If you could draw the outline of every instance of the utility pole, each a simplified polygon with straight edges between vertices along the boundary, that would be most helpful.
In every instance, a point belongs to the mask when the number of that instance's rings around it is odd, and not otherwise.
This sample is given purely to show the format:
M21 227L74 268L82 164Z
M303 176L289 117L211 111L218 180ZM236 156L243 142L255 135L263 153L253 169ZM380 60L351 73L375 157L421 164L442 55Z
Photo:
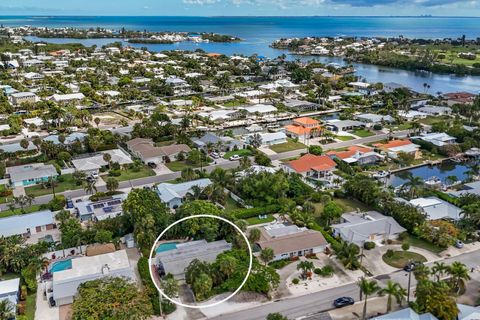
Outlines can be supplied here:
M411 270L412 263L412 260L409 260L409 264L408 279L407 297L407 303L410 303L410 295L411 279L412 268Z

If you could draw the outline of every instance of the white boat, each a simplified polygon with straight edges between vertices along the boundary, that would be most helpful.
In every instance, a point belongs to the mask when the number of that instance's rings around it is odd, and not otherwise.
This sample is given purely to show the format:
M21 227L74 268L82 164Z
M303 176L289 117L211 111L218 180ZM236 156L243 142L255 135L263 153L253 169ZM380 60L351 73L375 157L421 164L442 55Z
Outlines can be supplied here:
M424 181L425 185L433 187L441 186L442 184L442 182L440 178L434 176L427 179Z
M391 174L387 171L379 171L372 174L373 179L374 178L379 179L388 177Z
M257 124L253 124L245 128L247 131L252 132L259 132L263 131L263 127Z

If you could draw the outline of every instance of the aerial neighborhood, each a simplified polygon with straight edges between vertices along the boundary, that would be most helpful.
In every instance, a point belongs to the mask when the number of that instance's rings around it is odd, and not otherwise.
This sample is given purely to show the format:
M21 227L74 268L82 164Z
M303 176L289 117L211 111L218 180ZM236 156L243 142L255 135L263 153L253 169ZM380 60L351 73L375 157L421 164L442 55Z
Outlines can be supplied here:
M266 319L270 320L295 319L479 319L480 248L480 94L462 91L430 92L428 78L420 91L394 82L371 82L357 75L353 62L377 63L388 47L396 57L420 55L425 46L460 46L460 39L435 43L403 38L342 38L338 37L279 39L272 47L288 50L289 56L229 55L198 50L152 50L133 44L222 43L239 42L240 38L215 34L137 32L125 30L22 27L0 26L0 296L0 319ZM235 224L242 233L221 221L206 220L185 222L170 230L159 244L155 240L172 223L193 215L217 215ZM165 299L164 293L180 302L200 306L221 300L241 286L240 292L223 307L192 309ZM48 38L113 39L109 44L90 46L74 43L50 43ZM348 65L293 58L289 54L346 57ZM449 61L450 50L443 59L438 54L427 70L436 73L440 63ZM466 74L477 75L478 65L466 70ZM456 59L471 59L464 49ZM251 259L251 273L242 284ZM451 64L443 67L458 73ZM110 313L111 303L119 307Z

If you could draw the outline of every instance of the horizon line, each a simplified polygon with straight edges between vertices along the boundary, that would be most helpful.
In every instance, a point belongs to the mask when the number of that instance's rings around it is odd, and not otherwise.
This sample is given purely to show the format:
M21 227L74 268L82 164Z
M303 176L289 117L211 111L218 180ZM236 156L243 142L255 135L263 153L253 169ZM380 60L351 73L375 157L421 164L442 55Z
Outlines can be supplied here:
M45 18L52 17L180 17L219 18L257 18L280 17L287 18L291 17L293 18L297 17L320 18L333 18L337 17L352 18L480 18L480 16L458 16L436 15L425 14L423 15L98 15L94 14L88 15L73 15L67 14L63 15L57 14L33 14L21 15L14 14L10 15L0 15L0 18L13 17L41 17Z

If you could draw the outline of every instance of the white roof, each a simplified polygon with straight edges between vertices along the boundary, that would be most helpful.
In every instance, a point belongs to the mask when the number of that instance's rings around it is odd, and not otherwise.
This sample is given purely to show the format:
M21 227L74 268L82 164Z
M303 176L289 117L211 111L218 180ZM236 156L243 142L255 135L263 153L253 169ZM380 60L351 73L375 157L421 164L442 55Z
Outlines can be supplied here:
M183 198L187 193L191 192L192 186L197 186L203 189L212 183L210 179L200 179L182 183L178 184L162 183L157 186L157 193L162 201L162 202L167 203L176 198Z
M82 93L74 93L70 94L65 94L59 95L61 94L55 94L52 96L53 100L58 101L62 101L77 100L81 100L85 98L84 94Z
M260 104L256 104L256 105L244 107L239 107L239 109L241 109L245 110L249 113L257 113L255 112L264 113L269 113L277 111L277 108L271 105Z
M0 296L8 294L15 293L19 290L20 280L20 278L16 278L8 280L0 281Z
M27 233L27 229L34 230L38 226L42 226L52 224L54 223L54 214L49 210L46 210L33 213L20 215L16 215L0 219L0 236L8 237L15 235L21 235Z

